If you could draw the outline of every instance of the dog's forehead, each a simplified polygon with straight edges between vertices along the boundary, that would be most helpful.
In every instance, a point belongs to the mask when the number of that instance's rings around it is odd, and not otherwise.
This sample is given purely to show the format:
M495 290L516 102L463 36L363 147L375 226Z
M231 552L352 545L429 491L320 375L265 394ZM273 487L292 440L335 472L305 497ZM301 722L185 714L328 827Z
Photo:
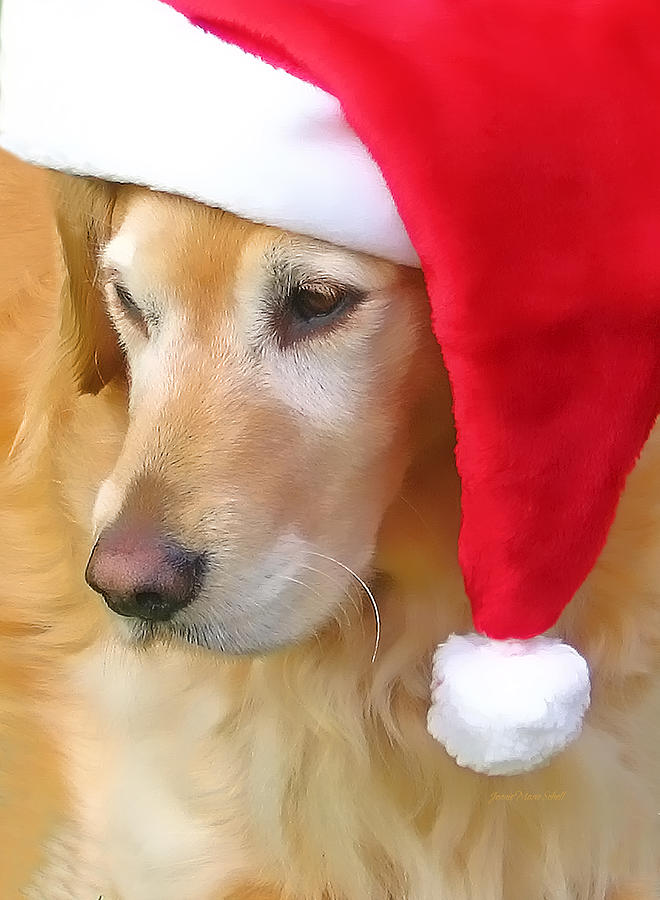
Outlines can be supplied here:
M232 291L227 290L236 280L240 272L248 268L258 269L267 257L269 248L283 235L279 230L244 220L222 210L210 208L187 199L144 190L132 190L119 197L113 218L112 235L102 252L102 261L105 267L116 271L127 280L133 290L157 291L185 298L187 304L203 303L210 291L220 302L231 303Z
M187 315L202 324L217 323L217 313L235 313L254 296L276 280L329 278L371 291L390 287L402 277L403 267L315 239L239 218L228 212L206 206L184 198L128 186L119 196L113 216L111 238L102 252L104 267L116 271L132 293L155 295L185 304Z

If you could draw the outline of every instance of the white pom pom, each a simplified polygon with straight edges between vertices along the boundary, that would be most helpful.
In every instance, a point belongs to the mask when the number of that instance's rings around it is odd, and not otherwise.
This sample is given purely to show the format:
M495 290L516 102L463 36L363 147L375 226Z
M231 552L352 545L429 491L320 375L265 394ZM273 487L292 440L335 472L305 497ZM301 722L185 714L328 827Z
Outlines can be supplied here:
M542 636L526 640L495 640L473 634L465 636L453 635L437 649L434 657L431 707L428 714L428 730L461 765L485 774L508 775L523 773L543 764L573 741L580 734L584 714L590 702L590 683L587 663L574 649L557 639Z

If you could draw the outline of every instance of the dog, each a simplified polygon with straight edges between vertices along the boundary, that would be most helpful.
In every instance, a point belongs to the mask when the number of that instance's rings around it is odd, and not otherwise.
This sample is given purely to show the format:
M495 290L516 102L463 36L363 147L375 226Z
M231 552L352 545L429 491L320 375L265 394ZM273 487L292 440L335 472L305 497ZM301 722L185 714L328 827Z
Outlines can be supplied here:
M3 867L4 896L60 900L573 900L652 900L659 884L660 740L660 431L654 430L625 489L610 536L597 565L554 629L588 658L592 674L593 704L580 739L545 768L521 777L487 777L459 767L426 732L431 654L448 633L470 630L470 613L457 561L460 502L449 386L440 351L432 335L421 273L144 188L34 171L3 156L3 236L33 234L31 249L17 236L10 255L15 272L42 273L31 286L3 272L3 430L0 627L4 746L4 829L21 820Z

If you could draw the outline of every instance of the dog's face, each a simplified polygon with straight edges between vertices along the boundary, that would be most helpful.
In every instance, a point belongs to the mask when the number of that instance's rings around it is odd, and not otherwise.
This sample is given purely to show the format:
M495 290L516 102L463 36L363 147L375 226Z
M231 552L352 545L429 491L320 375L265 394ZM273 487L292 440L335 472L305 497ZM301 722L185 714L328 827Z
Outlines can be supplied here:
M87 571L88 581L124 619L132 637L175 636L195 644L230 652L262 652L312 635L361 595L351 572L366 572L383 514L398 492L412 453L411 426L440 370L439 354L430 333L427 299L420 273L279 230L250 223L188 201L130 188L119 191L99 255L98 284L126 361L129 423L122 451L110 476L100 487L94 509L95 546Z

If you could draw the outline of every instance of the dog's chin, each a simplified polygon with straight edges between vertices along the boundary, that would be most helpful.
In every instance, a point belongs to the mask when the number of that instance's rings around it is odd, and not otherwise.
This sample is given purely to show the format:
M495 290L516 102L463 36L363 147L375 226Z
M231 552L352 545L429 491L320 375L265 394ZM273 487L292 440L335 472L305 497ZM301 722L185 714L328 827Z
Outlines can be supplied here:
M205 623L183 623L175 621L159 622L151 622L137 619L114 616L117 634L121 642L137 648L148 648L159 645L168 648L178 647L231 656L255 656L269 654L296 644L300 641L255 640L246 635L229 633L218 626Z

